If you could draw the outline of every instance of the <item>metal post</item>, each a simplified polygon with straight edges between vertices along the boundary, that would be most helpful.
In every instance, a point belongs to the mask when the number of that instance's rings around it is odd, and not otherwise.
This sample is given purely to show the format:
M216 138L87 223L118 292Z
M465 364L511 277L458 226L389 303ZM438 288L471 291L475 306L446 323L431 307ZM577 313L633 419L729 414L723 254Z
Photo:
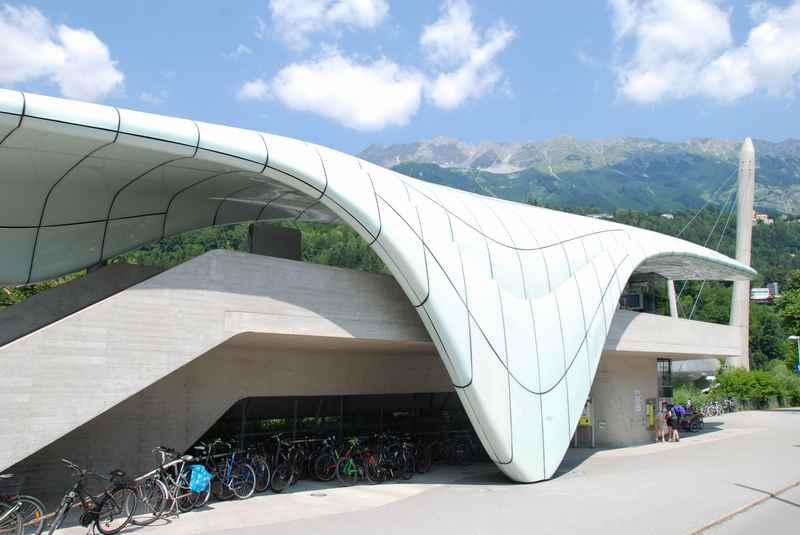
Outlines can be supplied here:
M241 401L242 408L241 409L241 416L240 431L239 444L241 448L245 448L244 438L245 440L246 422L246 417L247 397Z
M296 398L294 399L293 414L293 420L292 439L295 440L296 438L297 425L298 405L298 399Z
M342 439L344 435L343 432L343 418L344 400L344 396L340 396L340 408L340 412L339 417L340 415L339 424L339 438Z
M669 303L669 310L671 318L679 318L678 309L674 281L670 279L667 279L667 288Z

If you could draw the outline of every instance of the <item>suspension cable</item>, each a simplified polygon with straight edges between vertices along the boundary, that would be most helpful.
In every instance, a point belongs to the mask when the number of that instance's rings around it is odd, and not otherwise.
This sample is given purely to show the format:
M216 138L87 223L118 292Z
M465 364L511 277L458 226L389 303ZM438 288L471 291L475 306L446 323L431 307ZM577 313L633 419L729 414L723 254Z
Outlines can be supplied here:
M724 203L704 243L703 242L703 247L707 247L708 243L713 235L722 216L728 208L728 204L731 203L731 209L733 205L735 198L733 194L737 192L734 188L729 194L728 197ZM687 285L689 281L685 280L676 298L678 302Z
M736 199L730 205L728 216L722 229L721 234L719 239L715 250L719 252L728 226L734 212L734 208L737 204ZM696 307L700 300L702 292L707 281L703 279L701 286L695 299L688 318L691 320L695 311Z
M697 217L699 216L701 212L711 204L713 200L728 184L735 173L737 172L738 168L734 168L729 174L709 197L708 201L699 209L698 209L694 215L684 226L676 236L676 237L680 237Z

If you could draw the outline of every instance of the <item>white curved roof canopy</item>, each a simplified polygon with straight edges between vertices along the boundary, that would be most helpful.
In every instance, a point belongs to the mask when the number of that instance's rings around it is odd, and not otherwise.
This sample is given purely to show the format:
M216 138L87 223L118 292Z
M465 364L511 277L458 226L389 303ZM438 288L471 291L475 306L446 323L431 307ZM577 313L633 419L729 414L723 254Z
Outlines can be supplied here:
M561 462L584 405L622 288L633 272L651 272L675 279L745 280L756 275L752 269L714 251L664 235L613 223L472 194L416 180L345 154L308 143L269 134L0 89L0 284L20 284L50 278L87 266L162 237L202 227L244 221L294 218L327 221L341 219L367 240L396 277L428 329L463 404L489 455L508 475L519 482L550 478Z

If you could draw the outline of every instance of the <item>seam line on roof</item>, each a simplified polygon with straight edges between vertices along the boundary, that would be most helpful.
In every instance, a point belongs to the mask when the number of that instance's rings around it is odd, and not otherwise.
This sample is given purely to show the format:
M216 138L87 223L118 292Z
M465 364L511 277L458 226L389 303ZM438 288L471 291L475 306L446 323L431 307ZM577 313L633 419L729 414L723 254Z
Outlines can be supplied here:
M221 176L238 173L245 172L240 170L235 170L233 171L229 171L212 174L190 184L179 190L172 195L167 205L167 208L164 213L164 218L162 226L162 234L160 239L163 239L166 235L166 226L170 209L174 201L177 197L179 195L199 184Z
M269 162L269 149L263 135L259 132L258 131L258 135L262 142L265 148L266 155L264 165L260 173L261 175L265 171Z
M377 192L375 188L374 181L371 175L362 165L362 160L356 158L357 163L362 172L366 174L369 179L372 190L374 200L375 200L376 211L378 215L378 230L374 238L369 244L370 246L377 241L381 233L382 229L382 218L379 205L377 196Z
M283 191L279 193L274 197L267 201L264 205L260 210L255 220L256 222L261 221L264 212L272 203L274 201L278 200L284 196L285 196L297 190L293 190L291 191Z
M287 172L286 171L270 165L266 165L264 170L269 169L275 172L280 173L300 182L304 184L315 191L320 193L320 196L316 198L317 200L321 199L325 192L325 189L327 189L327 175L326 178L326 183L325 188L320 192L319 188L313 185L299 177ZM291 188L296 191L296 189L291 186L286 186ZM323 168L324 171L324 165Z
M0 226L0 229L32 229L41 228L45 229L50 228L56 228L70 226L74 226L98 223L118 221L158 215L163 215L167 212L153 212L147 213L106 219L86 220L73 222L43 225L41 227L33 226Z
M237 189L232 192L225 195L222 198L219 202L215 210L214 215L212 221L212 226L217 226L217 218L220 210L224 203L238 194L249 189L262 186L257 184L247 184L249 185Z
M116 130L93 125L89 125L67 121L51 118L38 116L30 114L26 114L25 117L62 124L104 131L107 132L112 132L119 133L118 128ZM113 109L118 110L115 106ZM118 121L118 126L119 128L119 119ZM118 116L119 114L117 110Z
M26 106L25 92L19 92L22 96L23 100L23 104L20 116L17 125L3 137L0 141L0 146L15 132L21 127L22 121L25 116Z
M114 144L118 136L118 130L113 140L94 149L81 158L66 171L56 182L52 184L47 193L41 208L39 222L36 228L31 256L31 261L29 266L28 277L26 283L30 283L34 266L38 244L38 240L42 226L43 220L49 200L50 196L56 187L75 169L82 163L91 157L91 156L104 148ZM119 125L119 113L117 110L118 118L118 127ZM105 131L111 131L103 129Z
M183 157L174 158L158 164L135 177L118 189L113 196L108 209L106 220L106 225L104 229L100 250L100 254L98 262L102 261L104 256L104 250L108 228L108 222L112 220L111 215L113 208L118 197L123 191L143 177L159 168L169 164L187 158Z
M465 302L461 295L457 293L458 298L465 307L470 317L497 359L501 366L503 366L518 385L523 389L532 394L541 395L546 394L555 389L564 379L574 363L581 349L586 342L587 336L585 331L582 340L575 355L572 355L569 364L560 378L551 387L541 391L535 391L525 386L508 368L500 357L489 339ZM426 251L428 251L433 259L438 265L445 277L453 288L457 290L455 285L450 277L436 257L434 253L414 229L409 224L409 227L417 236L421 240ZM621 265L629 256L627 253L613 271L615 276ZM602 293L600 306L609 288L610 283L608 283ZM467 385L453 385L462 388L468 386L472 383L471 379ZM602 232L609 233L618 231L616 229L609 229ZM595 317L597 314L597 307L594 312Z

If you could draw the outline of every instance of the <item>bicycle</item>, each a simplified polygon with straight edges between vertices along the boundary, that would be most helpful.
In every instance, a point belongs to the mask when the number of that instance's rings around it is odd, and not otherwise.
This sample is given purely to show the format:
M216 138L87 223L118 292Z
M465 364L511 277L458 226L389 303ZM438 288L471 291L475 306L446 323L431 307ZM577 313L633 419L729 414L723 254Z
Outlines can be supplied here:
M20 494L22 480L13 474L1 474L0 479L0 500L16 513L21 523L21 530L17 532L21 535L41 535L45 525L45 507L41 501L32 496ZM5 527L0 520L0 533L7 533ZM16 523L11 518L10 523Z
M88 527L94 525L98 531L104 535L112 535L118 533L128 525L136 509L137 491L125 478L125 473L118 469L111 472L109 477L104 476L80 467L67 459L60 460L72 471L77 480L63 498L48 532L51 535L62 526L70 510L77 500L83 511L80 520L81 526ZM105 490L96 496L89 495L85 489L86 480L89 476L109 482Z
M281 493L293 483L295 476L295 471L291 463L288 451L291 451L291 444L281 438L281 434L277 434L271 438L276 442L275 450L272 456L273 460L272 464L273 468L270 483L271 490L275 493Z
M173 512L178 516L198 506L198 502L205 503L208 498L208 493L196 493L191 490L190 483L190 475L187 465L196 459L190 455L185 455L178 458L177 453L174 449L159 446L151 450L160 456L160 462L157 468L137 478L136 484L138 499L135 517L132 521L133 525L145 526L151 524L160 517Z
M340 482L347 486L351 486L357 482L359 478L365 478L364 462L361 458L360 445L360 440L356 437L352 437L348 442L348 447L344 454L342 454L336 466L336 475Z
M22 520L21 515L17 513L21 507L21 503L17 502L11 503L0 501L0 532L4 535L21 535L22 531Z
M317 480L326 482L333 480L336 476L336 467L340 458L340 446L335 436L331 436L322 440L322 446L317 454L313 463L313 473Z
M252 466L240 461L237 457L241 453L232 449L231 444L217 440L212 445L225 445L230 451L224 454L213 456L209 448L209 460L222 459L220 466L214 463L212 473L215 473L211 489L217 499L222 500L228 500L235 496L239 499L245 499L251 497L255 491L256 483L256 474Z

